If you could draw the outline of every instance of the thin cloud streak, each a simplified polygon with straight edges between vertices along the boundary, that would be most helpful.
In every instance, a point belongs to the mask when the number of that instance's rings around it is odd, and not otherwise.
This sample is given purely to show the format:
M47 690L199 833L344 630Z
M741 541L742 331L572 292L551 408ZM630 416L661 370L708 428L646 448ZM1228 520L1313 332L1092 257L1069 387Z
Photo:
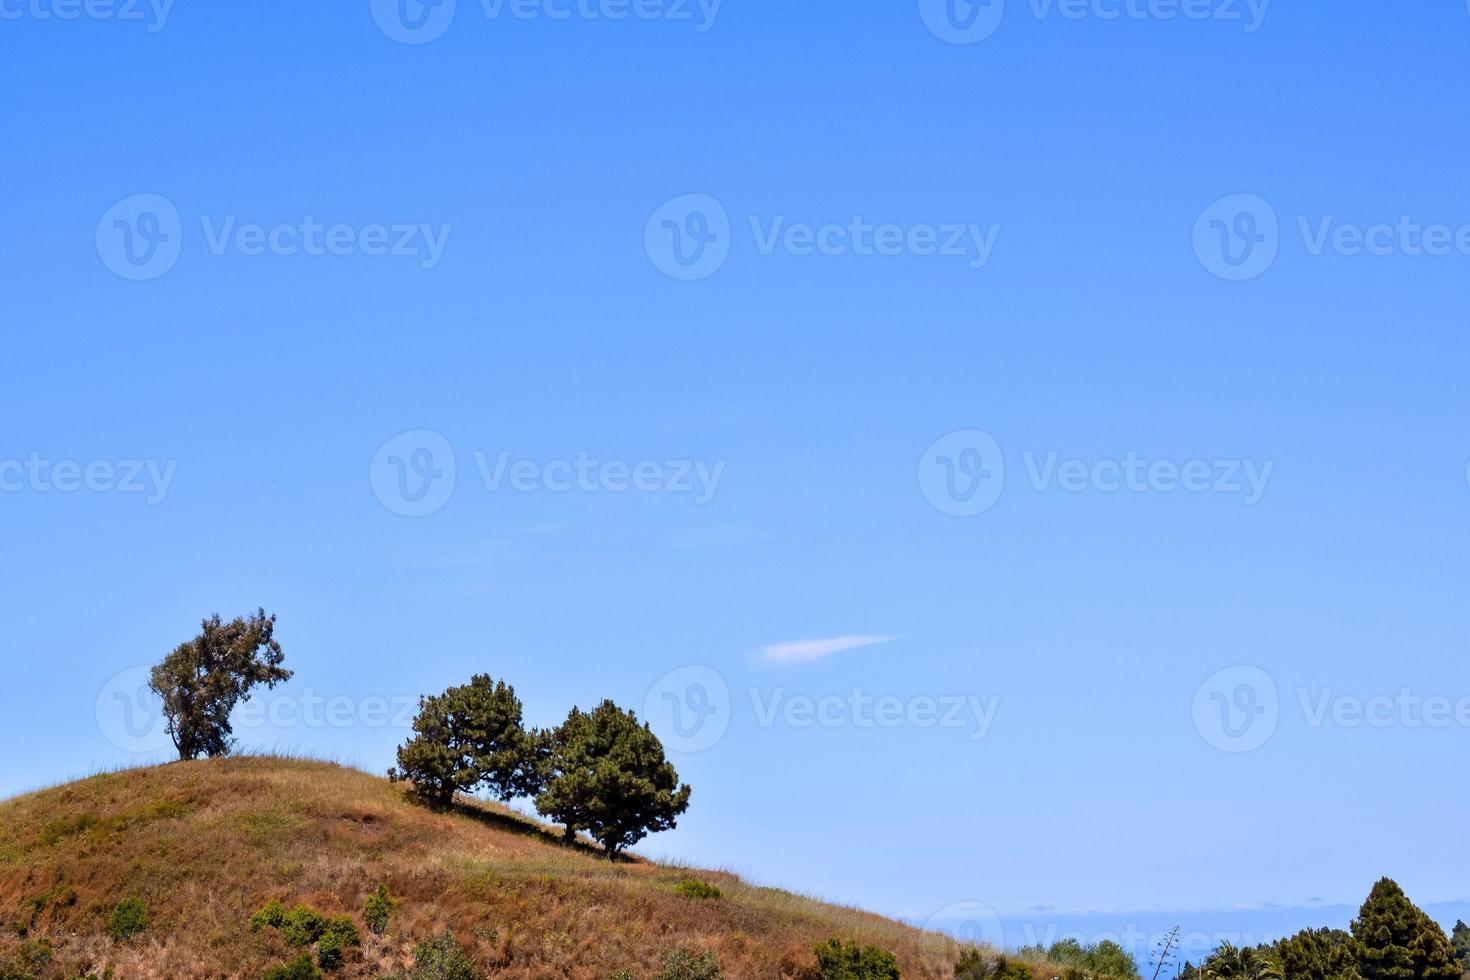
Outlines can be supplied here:
M761 648L761 654L767 661L783 664L803 663L822 659L844 652L890 642L898 638L890 636L843 636L833 638L791 642L769 645Z

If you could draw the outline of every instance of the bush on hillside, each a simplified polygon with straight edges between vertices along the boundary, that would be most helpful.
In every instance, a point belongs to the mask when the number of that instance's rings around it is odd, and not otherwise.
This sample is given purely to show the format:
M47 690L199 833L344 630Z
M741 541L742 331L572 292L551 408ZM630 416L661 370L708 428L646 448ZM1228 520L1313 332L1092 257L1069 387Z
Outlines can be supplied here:
M667 951L663 956L660 971L655 975L655 980L722 980L723 975L715 953L711 951L693 952L682 948Z
M283 903L277 899L273 899L251 916L250 923L252 931L258 932L268 928L279 929L284 925L287 913Z
M835 938L815 947L815 953L818 961L817 980L900 980L900 974L895 957L889 952L875 946L860 947L857 943L848 943Z
M1033 976L1031 972L1023 963L1000 956L991 957L975 949L968 949L963 952L954 969L955 980L1032 980ZM1064 973L1068 980L1079 980L1082 976L1075 967L1067 967Z
M48 940L25 941L16 952L10 955L0 954L0 980L32 980L40 976L41 972L53 963L54 954Z
M380 884L376 890L366 898L364 910L364 920L370 931L377 935L384 935L393 912L398 908L399 902L391 896L385 884Z
M110 914L106 927L106 934L116 941L126 941L145 931L149 924L148 908L140 898L125 898L117 904Z
M317 945L318 962L323 970L332 971L338 969L344 964L346 951L361 945L361 938L356 925L351 919L344 917L330 919L326 924Z
M309 955L304 954L288 964L277 967L265 974L265 980L322 980L323 976L322 972L317 969Z
M1085 977L1101 977L1113 980L1141 980L1134 958L1116 942L1106 940L1086 945L1073 938L1064 938L1047 947L1039 945L1024 947L1017 952L1020 958L1036 965L1057 965Z
M456 940L451 930L447 930L435 939L420 942L415 949L415 966L412 971L400 980L486 980L485 972L473 961L470 955Z
M684 897L699 900L716 900L722 898L722 891L716 886L698 880L691 879L680 882L676 887L676 893Z
M313 945L322 937L326 930L327 922L318 912L304 905L298 905L286 915L280 929L289 944L298 948Z

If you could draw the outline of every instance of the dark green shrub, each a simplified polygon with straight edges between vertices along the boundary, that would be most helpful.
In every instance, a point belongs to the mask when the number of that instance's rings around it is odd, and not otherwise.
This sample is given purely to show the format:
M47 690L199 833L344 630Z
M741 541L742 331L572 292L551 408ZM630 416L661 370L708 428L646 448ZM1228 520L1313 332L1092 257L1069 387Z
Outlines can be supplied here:
M446 930L441 936L418 943L415 953L415 967L409 976L410 980L486 980L484 972L473 961L466 950L455 939L451 930Z
M325 935L319 942L317 948L317 961L322 970L333 971L340 969L344 962L345 946L339 937L332 935Z
M390 895L386 886L380 884L375 892L369 895L365 903L364 920L370 931L377 935L385 934L392 914L399 907L399 902Z
M964 949L954 967L954 975L957 980L986 980L990 977L992 968L990 963L977 949Z
M655 975L655 980L722 980L723 976L716 955L710 951L696 953L683 949L674 949L664 953L660 971Z
M109 916L106 928L107 935L118 941L125 941L145 931L150 923L147 907L142 900L135 898L126 898L119 902Z
M997 958L993 975L994 980L1033 980L1033 974L1025 964L1011 960L1002 956Z
M716 900L722 898L722 892L718 887L701 881L691 879L680 882L676 888L677 894L688 898L700 900Z
M900 972L893 954L874 946L861 947L854 943L845 943L835 938L815 947L818 963L817 980L900 980Z
M274 968L265 975L265 980L322 980L323 976L322 972L316 968L309 955L304 954L288 964Z
M314 910L304 905L299 905L286 915L281 927L284 936L291 945L297 947L309 946L317 942L323 935L327 925L326 920Z
M322 931L322 940L333 939L345 947L356 947L361 945L361 939L359 931L355 923L351 918L343 916L330 919L325 924Z
M280 929L284 925L287 913L283 904L277 899L273 899L252 916L250 922L252 931L258 932L267 928Z
M360 946L362 941L356 925L350 918L338 917L328 921L325 925L317 946L319 963L323 970L334 970L343 966L345 950Z

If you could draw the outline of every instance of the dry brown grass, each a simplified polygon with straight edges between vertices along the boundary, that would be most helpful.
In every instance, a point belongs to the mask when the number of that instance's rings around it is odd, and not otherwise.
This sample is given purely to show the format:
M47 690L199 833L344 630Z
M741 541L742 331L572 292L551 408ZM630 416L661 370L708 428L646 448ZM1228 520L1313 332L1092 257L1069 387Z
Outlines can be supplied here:
M117 978L256 978L294 953L276 931L251 932L248 917L272 897L359 921L365 896L382 882L403 902L384 939L370 936L337 976L347 980L381 976L410 965L414 943L450 927L493 977L604 980L621 968L647 978L670 947L716 950L727 978L806 978L815 961L810 947L834 935L893 950L906 978L950 978L958 948L949 940L883 918L744 883L729 873L697 872L724 892L720 900L685 899L675 889L691 872L644 862L610 864L585 846L563 847L553 830L489 805L441 815L416 806L385 780L325 762L240 757L102 775L0 804L0 976L28 942L47 942L55 954L42 977L74 977L111 967ZM152 920L147 932L127 943L106 936L106 914L125 896L145 900Z

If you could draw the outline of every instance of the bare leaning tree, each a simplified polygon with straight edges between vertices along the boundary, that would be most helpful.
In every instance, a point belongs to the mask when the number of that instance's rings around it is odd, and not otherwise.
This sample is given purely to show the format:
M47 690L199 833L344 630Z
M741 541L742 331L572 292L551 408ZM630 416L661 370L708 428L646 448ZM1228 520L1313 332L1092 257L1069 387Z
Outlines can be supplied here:
M1174 962L1180 943L1181 928L1177 925L1156 944L1151 956L1150 964L1154 969L1152 980L1158 980L1168 966Z
M178 647L151 671L150 688L161 697L168 732L182 760L229 755L234 743L230 716L237 704L249 700L253 688L263 685L269 689L290 679L292 672L282 667L284 652L274 637L275 615L267 616L263 608L254 615L224 623L218 613L202 622L200 635Z

